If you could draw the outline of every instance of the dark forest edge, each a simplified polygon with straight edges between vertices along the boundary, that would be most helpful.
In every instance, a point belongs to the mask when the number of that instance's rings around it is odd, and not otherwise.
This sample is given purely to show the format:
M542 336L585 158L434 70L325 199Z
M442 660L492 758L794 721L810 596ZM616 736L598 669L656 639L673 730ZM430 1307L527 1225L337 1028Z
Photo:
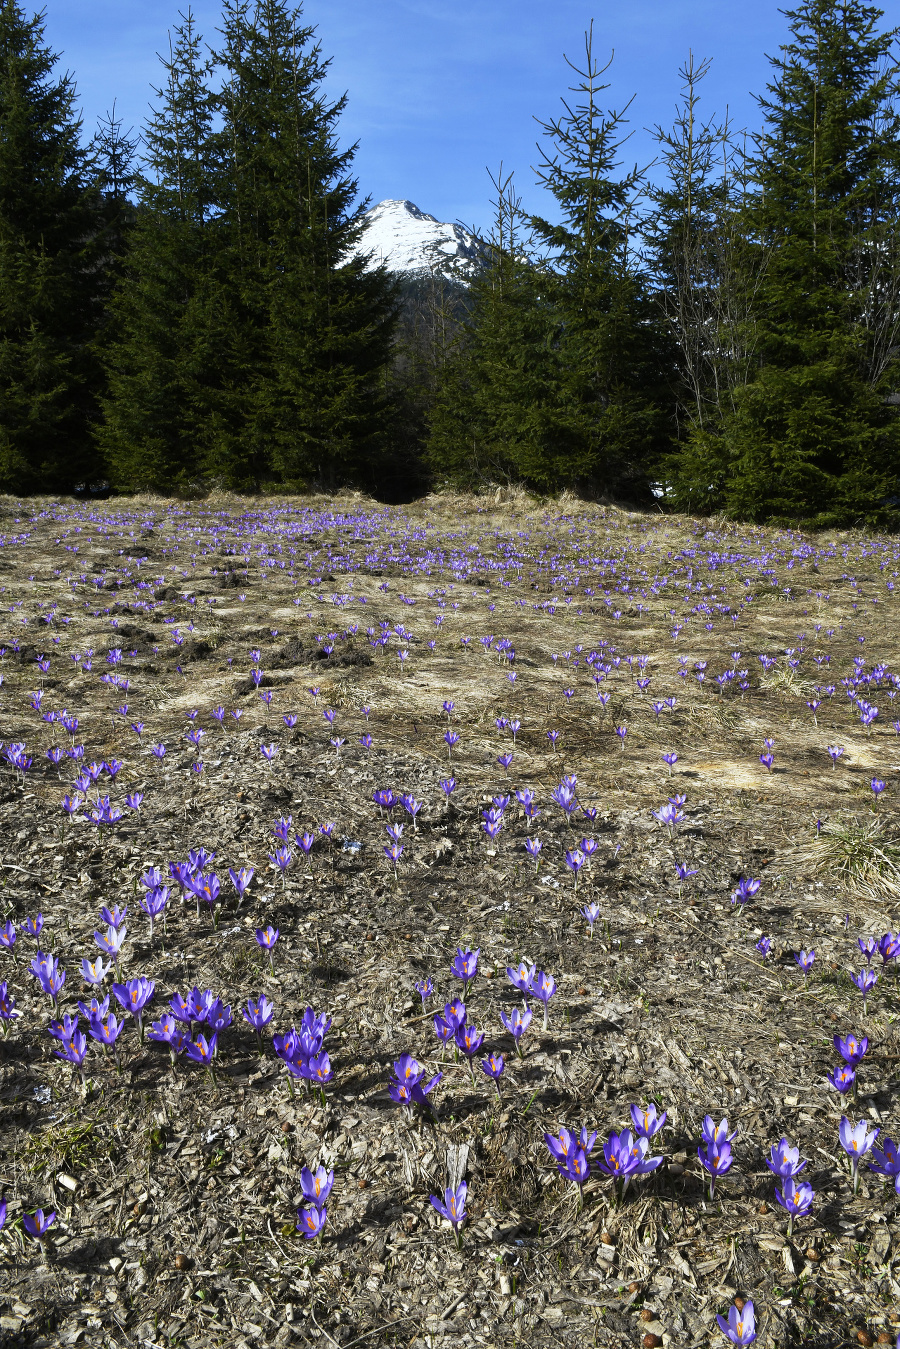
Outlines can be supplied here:
M225 0L216 48L207 47L188 10L172 34L150 116L139 141L111 114L88 144L75 111L75 86L45 42L43 17L0 0L0 493L151 492L194 498L212 490L293 494L355 488L385 501L409 501L431 490L518 486L542 498L567 490L589 499L774 524L900 526L900 124L895 30L881 29L882 11L853 0L813 0L785 13L788 30L760 104L763 131L755 138L701 113L700 94L709 62L689 57L680 73L684 93L671 128L656 127L658 182L620 165L630 107L606 111L607 84L591 30L559 117L543 123L538 179L555 200L558 223L524 212L511 175L494 178L494 217L473 276L396 277L355 255L365 209L352 171L355 147L341 148L337 129L346 99L328 100L322 86L328 63L299 9L279 0Z

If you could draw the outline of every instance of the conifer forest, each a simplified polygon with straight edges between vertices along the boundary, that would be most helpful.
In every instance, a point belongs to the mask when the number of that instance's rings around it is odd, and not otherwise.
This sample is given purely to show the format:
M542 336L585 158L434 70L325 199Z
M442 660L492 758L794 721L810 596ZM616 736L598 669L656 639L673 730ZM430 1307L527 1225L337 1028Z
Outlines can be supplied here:
M355 253L364 207L340 126L346 98L329 101L322 86L328 62L317 36L287 0L225 0L220 26L206 41L188 9L171 31L146 125L131 134L112 111L92 136L77 118L77 86L46 43L43 19L6 0L0 6L0 491L54 494L105 481L115 492L302 491L353 487L396 502L442 484L475 489L489 483L766 523L891 526L898 514L900 129L895 38L878 9L852 0L814 0L784 14L784 39L759 100L759 130L751 136L707 110L702 91L710 60L689 55L679 72L683 95L671 125L657 127L653 170L625 168L630 104L609 112L611 70L597 59L593 26L580 59L561 62L561 113L541 108L539 176L551 218L526 215L512 177L494 179L494 224L482 234L479 266L457 280L394 276Z
M823 1349L900 1344L900 538L900 123L896 34L858 0L814 0L786 13L755 138L704 111L708 57L687 55L675 121L658 129L654 175L621 168L628 107L612 113L594 26L540 132L547 216L527 215L514 177L494 176L494 222L458 275L393 274L358 251L364 210L318 36L285 0L227 0L212 36L183 11L164 49L151 115L137 134L112 112L88 135L40 14L0 0L0 1347L106 1349L471 1349Z

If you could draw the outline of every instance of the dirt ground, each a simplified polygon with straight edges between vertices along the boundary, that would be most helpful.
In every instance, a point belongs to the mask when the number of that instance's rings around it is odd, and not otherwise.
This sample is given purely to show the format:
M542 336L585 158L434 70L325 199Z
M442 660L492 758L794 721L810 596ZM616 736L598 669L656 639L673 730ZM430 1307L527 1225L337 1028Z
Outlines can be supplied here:
M725 1345L714 1316L752 1297L762 1346L893 1343L900 1328L900 1205L892 1183L862 1164L856 1196L837 1130L842 1113L898 1138L898 964L888 962L864 1008L850 977L864 967L856 940L900 925L899 747L893 671L900 673L897 538L837 532L813 536L559 501L541 504L508 492L480 499L440 495L397 509L361 497L0 502L0 894L17 939L0 960L17 1012L0 1047L0 1189L9 1207L0 1245L2 1345L286 1346ZM80 961L97 959L102 906L129 906L119 975L156 982L144 1027L196 985L233 1009L211 1073L140 1036L127 1015L117 1063L89 1036L84 1076L54 1055L51 1003L28 968L38 948L66 969L60 1015L92 997ZM583 1195L559 1177L543 1136L586 1126L602 1143L650 1101L669 1114L649 1151L664 1161L619 1199L596 1167ZM290 1084L272 1046L310 1007L332 1019L323 1043L334 1075L321 1092ZM432 1017L464 989L449 967L458 947L480 951L466 1019L486 1035L472 1066L437 1042ZM791 1235L764 1157L783 1135L799 1147L816 1198ZM546 1031L539 1002L518 1056L499 1015L524 1002L505 970L524 961L556 979ZM696 1152L706 1114L736 1130L733 1167L709 1198ZM334 1169L325 1230L313 1241L296 1231L302 1167ZM388 1094L393 1064L407 1051L441 1081L412 1119ZM182 898L168 866L203 846L222 888L217 906ZM833 1035L867 1034L856 1101L841 1098L825 1077L838 1062ZM464 1178L469 1194L459 1250L429 1200ZM140 878L153 865L164 873L169 902L151 937ZM60 804L83 766L111 762L73 815ZM275 1007L260 1050L242 1009L264 992ZM22 1227L36 1207L58 1215L42 1247ZM290 865L278 872L273 826L290 816ZM550 795L567 774L577 779L571 820ZM87 816L99 792L123 818L98 828ZM386 788L422 803L417 815L372 800ZM597 844L575 880L564 857L585 839ZM489 1052L506 1055L498 1091L479 1066ZM500 832L492 842L482 813L507 795ZM403 826L397 873L386 855L388 822ZM256 872L240 905L228 872L243 866ZM254 932L278 928L272 973ZM653 815L673 796L683 816L669 829ZM744 907L730 898L741 878L762 883ZM36 940L21 925L40 911L44 929ZM414 983L434 979L424 1010ZM592 937L581 908L600 906ZM532 790L531 820L515 793ZM815 951L807 976L794 954ZM293 839L316 837L308 857Z

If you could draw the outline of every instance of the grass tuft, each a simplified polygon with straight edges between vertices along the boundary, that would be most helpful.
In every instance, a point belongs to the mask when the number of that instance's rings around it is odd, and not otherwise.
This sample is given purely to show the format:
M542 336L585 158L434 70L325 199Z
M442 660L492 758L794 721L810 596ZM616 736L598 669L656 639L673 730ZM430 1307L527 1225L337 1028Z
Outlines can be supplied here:
M825 824L815 839L797 849L791 860L791 869L828 874L849 887L877 887L886 884L890 887L900 885L900 843L886 835L882 821L876 818L862 821L855 817L848 819L838 819Z

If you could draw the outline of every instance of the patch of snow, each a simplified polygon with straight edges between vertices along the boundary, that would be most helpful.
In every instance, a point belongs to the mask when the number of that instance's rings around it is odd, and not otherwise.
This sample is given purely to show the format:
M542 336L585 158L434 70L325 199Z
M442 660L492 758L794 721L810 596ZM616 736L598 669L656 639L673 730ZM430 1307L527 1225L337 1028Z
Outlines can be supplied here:
M407 200L384 200L366 212L364 231L356 250L356 254L370 254L372 267L384 263L390 272L413 274L438 275L448 280L463 278L471 272L479 255L479 247L475 238L459 225L439 221Z

